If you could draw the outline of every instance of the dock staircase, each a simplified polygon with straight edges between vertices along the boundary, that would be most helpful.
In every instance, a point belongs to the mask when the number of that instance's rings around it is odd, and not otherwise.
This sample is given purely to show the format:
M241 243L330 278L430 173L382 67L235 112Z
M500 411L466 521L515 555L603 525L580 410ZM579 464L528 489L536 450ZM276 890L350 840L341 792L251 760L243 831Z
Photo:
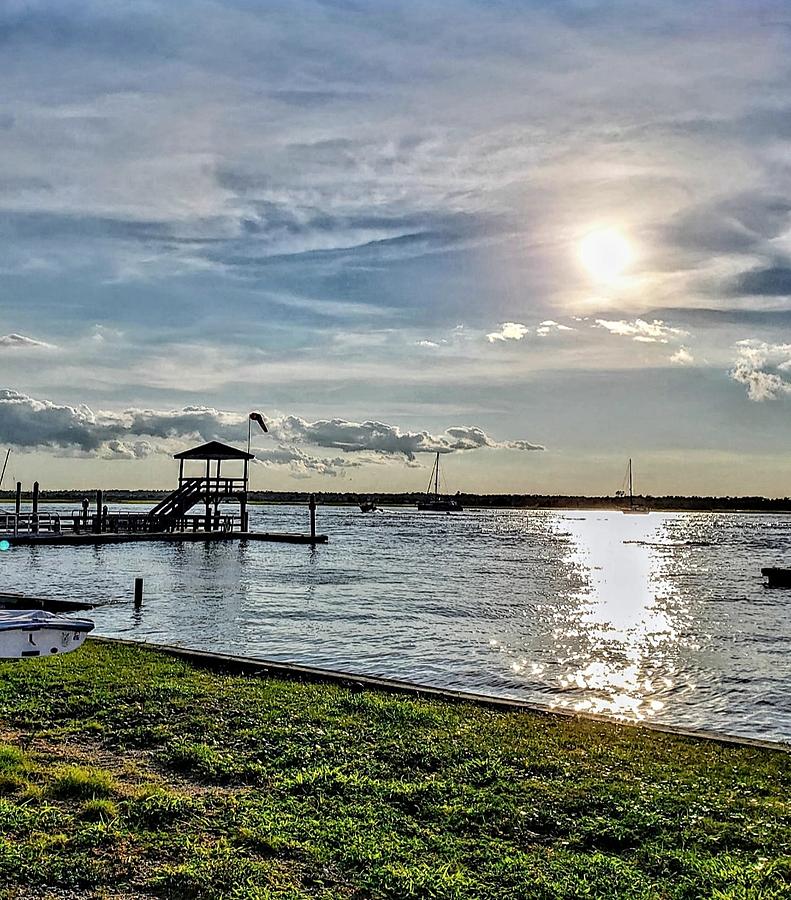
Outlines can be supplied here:
M183 479L177 489L172 492L148 512L148 518L156 522L157 530L168 530L176 524L198 503L205 500L204 484L207 480L202 477Z
M200 446L174 455L179 462L179 474L178 487L150 510L146 516L147 530L167 532L180 531L243 531L247 531L248 464L254 455L217 441L210 441ZM242 466L242 476L228 477L221 475L221 464L230 461ZM185 463L205 463L205 474L195 477L185 476ZM239 503L239 514L220 513L220 505L229 501ZM201 513L190 514L190 510L199 505L203 507Z
M185 528L196 528L196 520L200 519L208 531L210 526L205 520L213 515L208 511L213 507L216 518L218 505L229 500L246 498L246 480L238 478L213 477L200 477L182 478L178 487L147 513L150 530L162 531L181 530ZM202 516L188 515L191 509L200 504L207 510ZM223 521L227 523L229 516L223 516Z

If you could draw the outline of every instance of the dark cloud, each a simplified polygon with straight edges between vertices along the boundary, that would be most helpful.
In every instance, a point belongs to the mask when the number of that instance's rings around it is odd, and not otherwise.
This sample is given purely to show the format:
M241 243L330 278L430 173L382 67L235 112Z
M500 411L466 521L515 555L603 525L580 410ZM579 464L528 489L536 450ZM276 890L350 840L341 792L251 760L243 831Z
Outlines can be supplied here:
M682 254L694 253L723 255L749 253L765 248L767 242L782 232L788 224L791 213L791 205L785 197L741 193L727 198L689 208L681 212L669 223L657 231L660 240Z
M733 296L791 297L791 266L783 264L778 264L751 270L742 274L732 281L728 288L728 293Z
M195 406L169 411L130 409L121 413L95 412L85 405L69 406L36 399L12 390L1 390L0 395L0 442L26 447L47 447L64 450L73 449L93 455L118 458L141 458L163 449L148 439L164 441L209 440L216 439L237 443L244 433L246 417L208 407ZM357 423L338 418L309 422L296 415L269 418L269 431L281 446L260 454L260 461L269 464L283 463L330 474L360 464L358 460L315 460L293 445L306 444L348 452L365 452L387 456L402 456L412 461L417 453L467 451L483 448L501 448L521 450L542 450L542 446L526 441L496 441L479 428L472 426L455 426L436 436L427 432L403 432L395 425L370 421Z
M526 441L495 441L481 429L473 426L452 426L439 436L426 432L403 432L396 426L380 422L370 421L355 423L340 419L320 420L312 423L295 416L287 416L273 422L271 431L289 441L310 444L346 451L372 451L389 455L401 454L412 461L417 453L443 453L478 449L486 447L525 450L544 450L542 446Z

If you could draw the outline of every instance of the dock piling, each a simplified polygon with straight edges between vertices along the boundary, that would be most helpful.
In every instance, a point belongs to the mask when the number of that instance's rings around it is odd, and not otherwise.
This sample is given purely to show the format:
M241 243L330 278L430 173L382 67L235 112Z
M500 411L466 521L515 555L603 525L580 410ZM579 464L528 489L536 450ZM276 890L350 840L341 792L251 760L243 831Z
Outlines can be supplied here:
M316 533L316 504L315 495L311 493L309 501L310 521L310 532L311 540L315 543Z
M143 592L143 577L136 577L134 583L134 604L135 608L139 608L142 606Z
M103 496L102 490L97 490L96 495L96 520L94 530L97 534L103 532L102 523L102 518Z
M39 482L35 481L33 485L32 502L32 511L31 530L33 534L38 533L39 528L38 515L39 489Z
M19 528L19 518L21 514L21 506L22 484L19 480L16 484L15 509L14 536L17 536Z

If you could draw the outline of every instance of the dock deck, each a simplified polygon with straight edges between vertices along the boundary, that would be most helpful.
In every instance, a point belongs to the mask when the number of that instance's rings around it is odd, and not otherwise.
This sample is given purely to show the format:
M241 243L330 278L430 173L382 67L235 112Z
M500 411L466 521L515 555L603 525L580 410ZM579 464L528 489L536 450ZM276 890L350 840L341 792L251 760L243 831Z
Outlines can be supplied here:
M35 534L0 534L0 539L8 542L11 547L22 546L72 546L118 544L141 542L168 542L172 543L187 542L246 541L258 541L310 545L327 543L328 539L327 534L284 533L270 532L222 531L120 532L95 533L91 532L70 533L43 532Z

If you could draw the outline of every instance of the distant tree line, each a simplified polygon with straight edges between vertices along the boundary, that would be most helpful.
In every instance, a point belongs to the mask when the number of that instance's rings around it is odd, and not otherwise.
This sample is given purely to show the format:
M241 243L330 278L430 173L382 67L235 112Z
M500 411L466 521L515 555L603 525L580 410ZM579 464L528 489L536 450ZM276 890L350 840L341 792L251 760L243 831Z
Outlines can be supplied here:
M461 494L456 497L465 508L537 509L542 508L577 509L619 509L625 504L623 498L615 496L548 495L542 494ZM791 512L791 498L769 498L758 496L739 496L709 497L676 495L659 497L647 496L635 497L636 504L656 510L677 511L728 511ZM379 505L399 505L412 506L425 495L421 492L397 493L313 492L319 503L338 505L348 504L355 505L373 496ZM103 490L104 503L157 502L170 492L162 490ZM252 491L248 497L253 502L296 504L307 503L311 492L297 491ZM95 490L60 490L42 491L39 498L43 502L73 503L77 508L85 497L93 505L96 494ZM15 495L13 491L1 491L0 504L13 503ZM23 492L23 501L30 502L31 492Z

